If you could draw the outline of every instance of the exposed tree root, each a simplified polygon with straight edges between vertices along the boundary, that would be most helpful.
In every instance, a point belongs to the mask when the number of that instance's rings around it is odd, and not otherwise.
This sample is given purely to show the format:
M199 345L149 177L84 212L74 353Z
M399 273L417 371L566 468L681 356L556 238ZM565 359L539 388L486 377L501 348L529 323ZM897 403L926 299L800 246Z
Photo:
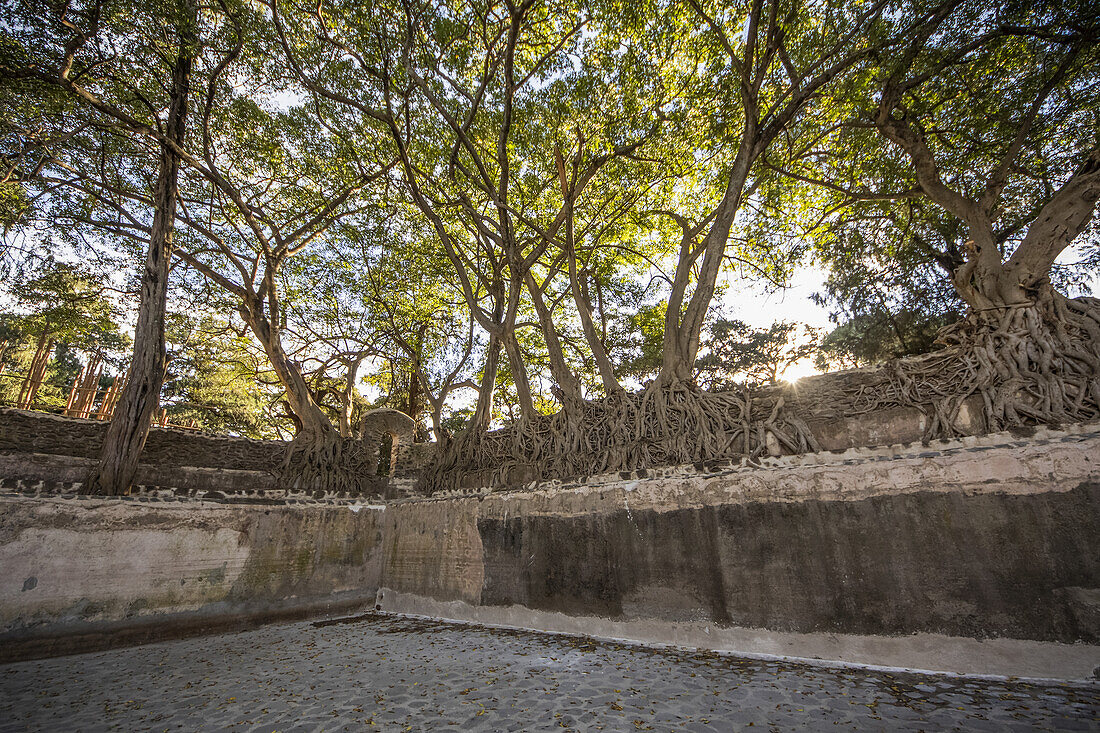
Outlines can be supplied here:
M654 386L634 395L622 394L565 409L554 415L523 421L508 429L484 434L464 434L444 449L422 479L422 488L430 492L458 488L464 476L472 474L497 486L667 465L734 458L755 459L770 451L803 452L817 449L816 442L803 422L784 410L783 397L755 401L749 391L707 392L688 382L679 382L662 387Z
M952 437L959 434L958 419L962 404L971 396L981 395L985 433L1023 426L1052 425L1100 418L1100 301L1090 298L1068 300L1049 290L1034 304L974 314L942 332L939 340L949 346L922 363L914 361L898 365L899 378L914 386L907 403L921 408L929 418L925 438Z
M304 432L300 433L290 445L281 469L279 483L283 488L315 492L361 494L372 493L377 489L375 476L376 458L363 442L356 438L344 438L334 431L319 434Z
M459 488L466 479L482 486L513 486L537 480L559 479L650 467L722 460L753 460L767 453L795 454L820 450L804 420L843 419L897 407L918 408L925 416L924 439L949 438L968 432L993 432L1014 427L1100 419L1100 300L1089 298L1068 300L1048 289L1034 304L974 314L940 334L944 349L919 357L896 360L877 370L859 373L855 379L829 381L829 391L767 389L708 393L687 382L651 386L639 393L572 405L552 416L541 416L492 433L463 435L443 448L422 478L421 489L430 492ZM961 421L962 406L980 395L981 420Z

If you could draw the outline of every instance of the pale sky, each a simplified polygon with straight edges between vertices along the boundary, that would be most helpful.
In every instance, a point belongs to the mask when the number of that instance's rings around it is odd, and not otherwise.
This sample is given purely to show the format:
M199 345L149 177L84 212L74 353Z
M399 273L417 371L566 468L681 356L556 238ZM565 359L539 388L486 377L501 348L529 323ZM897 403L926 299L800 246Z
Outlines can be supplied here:
M723 314L727 317L741 320L756 328L765 329L777 321L787 321L805 324L812 327L829 330L833 327L829 320L827 309L817 305L810 300L811 294L823 290L825 273L815 266L799 266L794 273L789 288L769 293L762 285L746 281L734 282L723 296L721 303ZM818 373L811 357L795 363L781 375L783 379L794 381L804 376Z

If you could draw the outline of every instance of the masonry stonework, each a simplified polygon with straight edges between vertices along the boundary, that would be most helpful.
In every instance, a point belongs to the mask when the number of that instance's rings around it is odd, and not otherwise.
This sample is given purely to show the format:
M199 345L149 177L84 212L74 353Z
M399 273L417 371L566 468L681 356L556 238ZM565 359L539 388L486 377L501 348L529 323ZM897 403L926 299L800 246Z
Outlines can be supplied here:
M1075 657L1099 659L1100 633L1100 424L1049 430L765 458L757 462L664 467L492 490L474 487L445 496L374 499L286 494L262 483L240 493L149 487L130 497L103 499L50 490L42 480L34 491L0 489L0 656L47 654L57 649L90 648L137 629L151 638L172 628L206 629L242 620L366 607L540 626L549 618L576 619L580 629L607 622L699 631L689 644L702 645L710 631L749 629L901 640L911 634L1075 644ZM185 483L228 468L146 464L170 482ZM8 450L8 461L40 459L45 471L91 459ZM1 447L43 447L7 432Z

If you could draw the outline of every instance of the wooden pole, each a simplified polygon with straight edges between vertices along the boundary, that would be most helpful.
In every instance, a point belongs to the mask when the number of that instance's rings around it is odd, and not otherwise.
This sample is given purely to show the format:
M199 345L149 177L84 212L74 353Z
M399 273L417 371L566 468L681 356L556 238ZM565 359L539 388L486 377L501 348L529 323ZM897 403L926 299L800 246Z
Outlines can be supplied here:
M81 386L79 398L74 410L74 417L84 418L88 417L94 405L98 392L98 383L102 373L101 358L97 356L89 364L88 371Z
M18 407L22 409L29 409L43 380L52 350L56 342L47 340L47 334L44 333L39 339L35 355L21 389Z
M65 410L63 414L69 417L73 417L77 416L77 410L76 406L79 402L81 395L80 389L84 381L86 374L89 370L90 364L86 364L74 379L70 391Z

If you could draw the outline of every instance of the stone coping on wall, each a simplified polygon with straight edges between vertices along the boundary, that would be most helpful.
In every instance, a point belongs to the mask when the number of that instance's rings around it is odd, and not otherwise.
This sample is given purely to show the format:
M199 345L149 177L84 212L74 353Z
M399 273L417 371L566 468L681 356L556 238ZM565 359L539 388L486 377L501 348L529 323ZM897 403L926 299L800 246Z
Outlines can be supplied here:
M506 494L553 493L616 487L680 479L708 479L761 472L794 470L829 466L833 467L909 459L930 459L966 453L980 453L1000 448L1035 449L1054 444L1082 444L1094 442L1100 437L1100 422L1066 424L1057 428L1049 427L1029 428L949 439L903 443L898 444L779 456L765 456L753 461L743 459L678 465L608 473L563 480L534 481L519 487L478 487L438 493L428 497L412 497L398 501L433 501L465 496L475 497Z
M304 505L336 505L379 504L436 501L462 497L520 494L553 494L609 488L632 484L643 486L670 480L706 480L742 474L763 476L768 473L829 466L833 467L907 459L930 459L968 452L977 453L1002 448L1035 449L1052 444L1082 444L1100 437L1100 422L1067 425L1057 428L1039 427L945 440L938 440L780 456L764 456L755 461L741 460L715 461L608 473L565 480L536 481L519 487L478 487L438 493L431 496L416 495L413 486L416 478L392 478L388 498L376 494L252 488L235 491L183 488L154 484L136 485L129 496L102 499L159 503L201 501L237 504ZM82 482L0 477L0 496L47 497L80 500L93 498L80 493ZM270 481L269 473L218 469L218 473L247 475L246 485L261 486ZM57 460L85 464L87 460L44 454L19 454L48 463ZM187 466L176 470L201 471ZM0 451L0 469L3 465L4 451ZM759 499L768 500L765 492Z
M80 494L82 484L75 482L64 483L0 479L0 498L30 498L85 502L92 504L116 502L129 502L162 504L183 503L201 503L285 506L340 506L377 508L384 506L384 499L371 495L357 495L344 492L299 492L274 489L270 490L250 490L239 492L207 491L156 486L136 486L130 495L113 497Z

